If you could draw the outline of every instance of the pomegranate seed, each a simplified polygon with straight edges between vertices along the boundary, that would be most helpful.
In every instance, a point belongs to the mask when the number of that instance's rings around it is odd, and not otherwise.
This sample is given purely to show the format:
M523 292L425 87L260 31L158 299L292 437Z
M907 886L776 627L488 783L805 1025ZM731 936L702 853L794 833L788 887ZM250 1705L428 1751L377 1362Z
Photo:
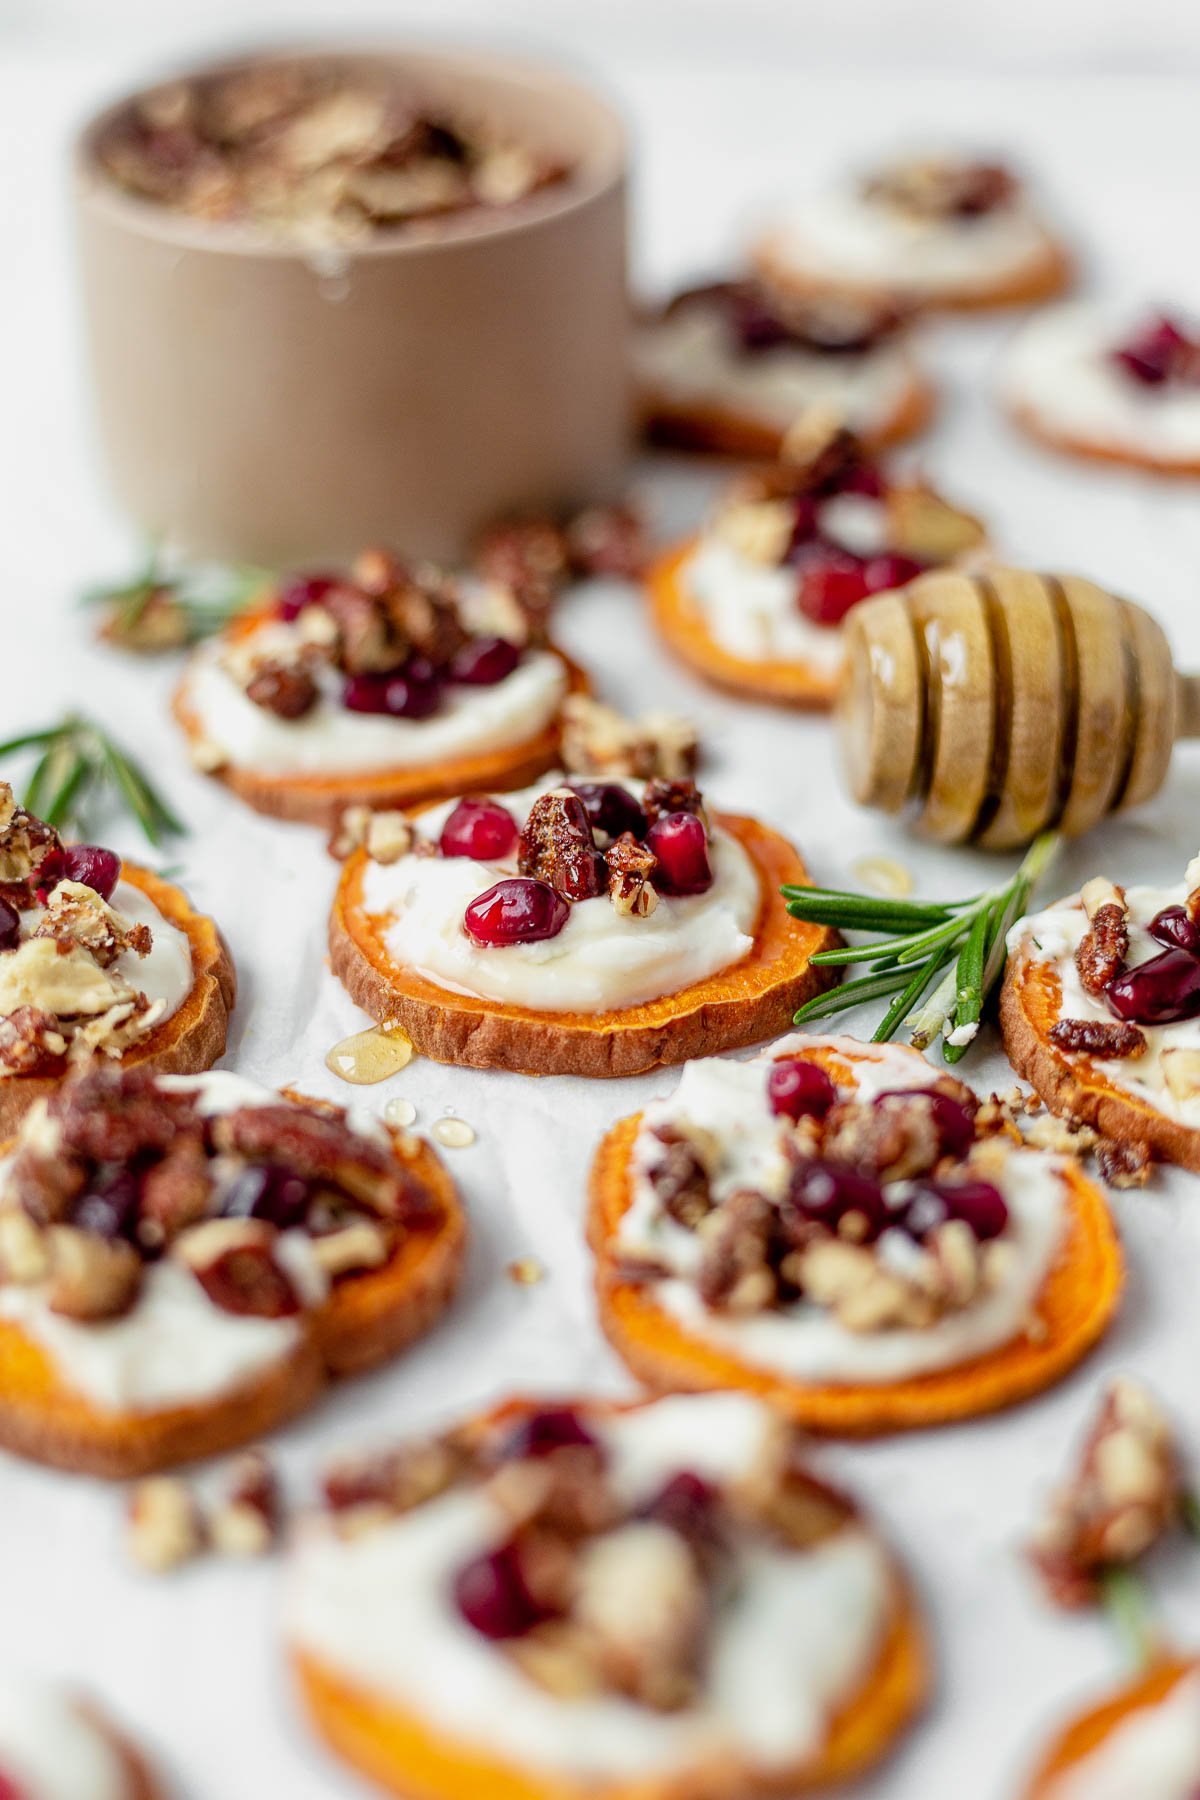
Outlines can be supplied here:
M513 1458L541 1458L563 1448L591 1448L597 1446L597 1441L574 1409L567 1407L552 1407L537 1410L529 1414L516 1425L504 1445L503 1456Z
M769 1072L766 1089L769 1107L774 1114L795 1120L803 1116L822 1118L836 1101L836 1087L827 1073L816 1064L796 1058L776 1061Z
M809 495L796 496L794 503L794 519L792 533L787 560L792 560L796 552L813 539L817 531L818 508L816 498Z
M517 845L519 834L516 821L503 805L489 799L466 797L458 802L446 820L439 839L439 848L444 857L466 857L481 861L499 860L511 854Z
M492 1641L522 1636L549 1616L531 1594L523 1574L516 1545L509 1543L494 1551L477 1557L458 1572L454 1581L454 1599L461 1616L475 1631Z
M75 1202L71 1212L71 1225L109 1241L133 1238L136 1232L141 1196L139 1179L131 1169L119 1167L106 1176L100 1174Z
M49 893L63 880L67 878L67 868L66 851L61 848L52 848L43 858L34 872L32 878L35 885L35 891L40 902L44 904Z
M869 595L901 587L921 573L924 565L911 558L897 554L886 554L868 559L862 573Z
M717 1490L710 1482L690 1471L684 1471L671 1478L658 1493L639 1510L640 1517L667 1527L683 1539L702 1562L708 1562L725 1548L718 1513L719 1499Z
M481 637L470 640L455 656L450 667L449 680L467 685L478 686L494 685L505 679L514 671L521 659L521 649L510 640L500 637Z
M1154 917L1148 928L1149 935L1157 942L1169 948L1176 948L1187 952L1192 955L1200 955L1200 927L1183 906L1173 906L1162 910Z
M648 828L646 816L640 804L626 788L617 783L569 783L572 790L581 801L593 831L599 831L614 841L628 830L638 839L644 838Z
M704 824L695 814L673 813L654 822L646 836L646 844L659 861L652 875L653 885L662 893L674 896L689 896L707 891L714 879Z
M338 577L324 574L295 577L282 588L276 603L277 616L288 622L294 621L307 606L322 602L334 588L342 585Z
M4 899L0 898L0 953L17 948L21 940L20 919L16 909Z
M283 1231L303 1225L308 1214L311 1192L307 1182L288 1168L274 1164L255 1164L246 1167L235 1177L225 1195L221 1208L222 1217L262 1219Z
M342 703L350 711L419 720L427 718L437 711L441 700L440 685L430 668L428 678L424 668L415 671L410 668L401 672L360 674L349 677L343 686Z
M1008 1224L1009 1212L1003 1197L994 1185L982 1180L965 1179L960 1181L932 1181L919 1183L904 1215L904 1224L911 1236L922 1237L948 1218L965 1222L979 1242L986 1241L1001 1236Z
M88 886L105 900L110 898L121 875L122 864L120 857L108 849L87 845L75 845L64 850L65 878Z
M1161 317L1148 324L1112 353L1112 359L1143 385L1157 386L1166 382L1176 371L1176 366L1181 358L1185 358L1192 347L1188 339L1170 319Z
M15 1780L0 1770L0 1800L29 1800L26 1789L18 1785Z
M1149 1025L1164 1025L1200 1016L1200 959L1181 949L1169 949L1133 969L1122 972L1109 981L1104 990L1106 1000L1111 1010L1123 1021Z
M963 1156L974 1140L975 1132L973 1116L963 1104L936 1090L928 1089L888 1090L877 1095L874 1104L881 1107L893 1102L898 1106L905 1106L918 1094L928 1100L940 1135L942 1154L957 1157Z
M568 920L570 904L547 883L536 879L514 877L501 880L475 899L467 908L464 917L464 927L468 935L481 946L496 947L546 940L560 934Z
M875 499L884 499L886 492L886 485L879 469L874 463L865 461L853 464L845 471L838 483L838 491L845 493L852 493Z
M798 605L801 612L815 623L825 626L834 626L840 623L852 607L868 596L869 591L862 562L846 553L834 550L823 550L819 557L812 558L801 568L798 597Z
M806 1219L835 1230L844 1216L851 1212L860 1213L866 1221L865 1240L872 1240L895 1219L886 1204L882 1187L877 1181L842 1166L814 1159L798 1166L792 1180L789 1198Z

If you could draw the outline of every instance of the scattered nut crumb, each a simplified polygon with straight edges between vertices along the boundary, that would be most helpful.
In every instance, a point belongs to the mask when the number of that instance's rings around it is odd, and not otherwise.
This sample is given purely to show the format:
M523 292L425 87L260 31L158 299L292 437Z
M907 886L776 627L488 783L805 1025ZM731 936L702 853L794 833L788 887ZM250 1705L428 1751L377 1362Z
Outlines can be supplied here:
M130 1500L126 1539L128 1554L136 1564L151 1573L166 1573L197 1557L205 1546L203 1521L194 1497L187 1483L179 1478L160 1476L141 1481L134 1487Z
M525 1256L508 1263L506 1271L508 1278L515 1284L521 1286L530 1286L538 1284L545 1278L546 1272L544 1265L534 1256Z

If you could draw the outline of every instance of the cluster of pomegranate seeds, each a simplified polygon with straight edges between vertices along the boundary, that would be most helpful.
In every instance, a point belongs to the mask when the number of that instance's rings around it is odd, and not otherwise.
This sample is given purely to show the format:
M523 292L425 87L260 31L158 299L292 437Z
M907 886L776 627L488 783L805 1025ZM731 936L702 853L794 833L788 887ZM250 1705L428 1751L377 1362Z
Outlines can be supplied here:
M582 803L593 831L599 831L614 841L628 831L640 840L646 836L648 824L644 810L627 788L615 783L597 783L577 782L569 784Z
M299 576L287 582L282 589L276 602L276 611L279 618L286 622L294 622L309 605L318 604L325 600L334 589L342 585L339 578L331 574L316 573L308 575Z
M522 1571L518 1546L510 1542L471 1561L458 1572L454 1581L454 1600L464 1621L488 1640L497 1641L524 1635L549 1616L531 1594Z
M1168 1025L1200 1016L1200 958L1187 950L1172 948L1134 968L1123 971L1107 983L1103 993L1111 1011L1123 1022L1154 1026Z
M20 920L17 911L5 900L0 897L0 953L16 949L21 941Z
M1175 381L1193 383L1200 382L1200 343L1190 337L1170 318L1164 315L1152 320L1111 353L1111 360L1142 385L1156 387Z
M692 813L671 813L655 821L646 834L645 844L659 861L651 879L659 892L676 897L697 895L709 890L714 878L710 859L707 834L702 820Z
M800 611L814 623L827 627L840 624L852 607L868 597L903 585L922 572L924 565L913 558L897 554L888 554L862 559L838 546L815 541L803 549L798 560L799 574L798 604Z
M432 670L426 675L423 668L414 671L409 667L399 672L357 674L347 677L343 688L342 703L348 711L371 714L385 714L393 717L420 720L430 717L437 711L442 699L442 684Z
M74 881L92 888L104 901L110 898L120 878L122 867L121 858L108 849L89 844L50 849L36 869L34 877L39 898L45 896L63 880Z
M464 915L464 928L473 941L483 947L499 947L546 940L558 935L566 925L570 910L569 904L548 882L524 877L513 877L500 880L469 904Z
M804 1117L823 1118L837 1098L836 1086L826 1072L817 1064L796 1058L776 1060L768 1075L766 1089L768 1104L773 1114L795 1120Z
M491 799L466 797L458 802L446 820L439 839L439 848L442 855L449 857L466 857L481 861L496 861L508 856L516 850L519 833L516 821L503 805Z
M958 1220L967 1224L977 1241L982 1242L1001 1236L1007 1227L1009 1216L1008 1207L998 1189L991 1183L979 1179L964 1178L950 1181L927 1180L915 1184L913 1193L899 1221L910 1235L918 1239L948 1220Z
M221 1209L222 1216L263 1220L281 1231L301 1227L306 1220L312 1195L309 1183L288 1168L275 1164L250 1164L237 1175L225 1195Z
M888 1226L900 1223L900 1215L888 1207L881 1183L842 1164L814 1158L798 1164L792 1179L788 1199L805 1220L836 1232L843 1218L850 1213L858 1214L863 1222L861 1241L874 1241Z

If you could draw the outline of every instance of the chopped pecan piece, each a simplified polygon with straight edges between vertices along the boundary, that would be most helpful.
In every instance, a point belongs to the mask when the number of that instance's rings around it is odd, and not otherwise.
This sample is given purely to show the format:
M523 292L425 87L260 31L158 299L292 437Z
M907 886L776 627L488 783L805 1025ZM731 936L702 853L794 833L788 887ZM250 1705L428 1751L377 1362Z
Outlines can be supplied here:
M1148 1144L1138 1141L1120 1141L1101 1137L1096 1146L1096 1156L1101 1175L1110 1185L1122 1189L1140 1188L1147 1184L1153 1167L1153 1158Z
M88 1322L119 1317L132 1307L141 1285L143 1266L137 1251L124 1240L107 1241L97 1235L65 1225L53 1225L48 1232L50 1268L47 1302L51 1311L72 1319Z
M333 620L337 629L336 659L340 667L348 673L381 672L393 668L402 659L406 645L396 641L387 610L378 598L349 585L337 584L323 597L321 604Z
M16 1007L11 1013L0 1016L0 1068L14 1074L37 1073L62 1058L67 1051L67 1040L58 1029L57 1019L45 1010L27 1004Z
M686 813L698 817L708 826L702 797L694 781L689 778L673 780L657 777L647 783L642 800L643 810L651 824L664 817L680 813Z
M521 875L546 881L567 900L578 901L594 897L604 892L603 862L596 848L591 826L581 799L567 788L541 795L533 804L520 837L518 863Z
M214 1305L235 1315L282 1319L300 1311L301 1301L289 1277L277 1262L273 1252L276 1232L260 1221L217 1218L194 1225L176 1238L172 1253L190 1269Z
M19 910L27 910L35 904L37 883L35 876L47 856L62 849L62 841L56 829L37 818L16 802L10 784L0 782L0 895Z
M163 585L140 597L135 607L118 598L104 605L97 631L98 638L124 651L139 655L154 655L179 649L190 643L193 632L188 610L177 601L175 589L169 585Z
M887 1180L907 1179L930 1172L943 1155L943 1140L929 1095L918 1093L886 1096L871 1104L852 1100L835 1103L826 1116L822 1153L825 1157Z
M462 621L457 596L451 588L440 586L431 576L424 579L406 579L384 599L395 639L429 661L436 668L444 668L468 641L469 635Z
M89 887L74 881L63 881L57 885L47 899L45 912L32 934L33 939L51 939L66 951L72 944L84 949L101 968L107 969L125 952L145 958L152 946L151 929L144 923L130 924Z
M1124 1377L1112 1381L1085 1442L1077 1470L1055 1497L1030 1546L1029 1555L1054 1602L1069 1609L1092 1604L1097 1598L1103 1569L1133 1563L1178 1521L1183 1493L1182 1478L1171 1425L1152 1397L1138 1384Z
M20 1205L7 1205L0 1210L0 1281L21 1285L36 1285L48 1276L50 1265L50 1249L44 1232Z
M342 1119L326 1117L309 1107L282 1103L240 1108L212 1120L211 1137L216 1149L258 1162L276 1162L307 1180L332 1186L366 1209L388 1218L421 1216L427 1202L424 1190L403 1175L385 1149L354 1132Z
M653 1521L629 1523L586 1544L580 1557L573 1617L589 1640L604 1686L658 1711L676 1711L695 1700L704 1666L711 1615L708 1591L692 1551L679 1534Z
M763 1195L749 1188L732 1193L703 1223L704 1251L697 1279L699 1295L707 1306L733 1312L752 1313L771 1307L778 1295L778 1277L772 1262L777 1236L777 1211Z
M61 1089L50 1102L49 1115L57 1127L64 1152L95 1163L129 1163L141 1153L163 1153L169 1149L179 1134L198 1130L197 1089L168 1091L160 1087L151 1073L134 1069L117 1071L104 1069L86 1072Z
M1145 1054L1148 1041L1139 1027L1128 1023L1061 1018L1050 1028L1049 1039L1058 1048L1071 1053L1081 1053L1105 1059L1133 1059Z
M213 1194L211 1165L200 1132L179 1134L160 1159L147 1168L142 1178L138 1235L140 1242L149 1249L170 1243L182 1230L204 1218L209 1210Z
M313 1254L318 1265L331 1280L353 1272L378 1268L387 1260L391 1246L388 1234L376 1221L360 1218L340 1228L313 1238Z
M501 522L485 532L478 545L475 557L476 567L485 578L511 590L528 610L539 615L546 613L570 574L570 557L565 533L549 518Z
M566 697L562 706L563 762L573 774L590 774L620 778L683 780L694 772L698 759L697 731L688 721L663 714L652 714L634 722L585 695L576 694Z
M382 865L390 865L415 848L416 836L412 821L402 812L390 810L377 812L367 806L356 805L343 809L329 844L330 853L339 860L345 860L356 848L364 847L372 860Z
M609 896L617 912L623 916L646 917L655 910L658 896L650 881L657 864L657 857L627 830L608 849L605 858L609 873Z
M218 1553L246 1557L264 1556L277 1544L281 1533L283 1520L281 1489L274 1466L262 1451L250 1451L241 1456L234 1467L228 1493L212 1512L209 1523L211 1545Z
M151 1573L166 1573L198 1556L205 1545L203 1521L196 1499L186 1482L176 1477L156 1476L139 1482L132 1491L128 1513L126 1547L131 1560Z
M1085 886L1082 896L1090 925L1075 952L1075 964L1085 991L1094 996L1099 996L1107 984L1124 966L1129 941L1126 905L1124 891L1099 877Z
M664 1212L688 1229L694 1229L713 1209L709 1174L704 1152L704 1141L699 1134L686 1134L672 1127L662 1127L654 1133L663 1146L663 1152L652 1165L647 1177Z
M411 1444L386 1454L341 1459L328 1470L322 1485L327 1506L336 1513L368 1509L373 1512L403 1513L449 1489L468 1468L470 1460L463 1445L451 1436Z
M636 580L644 570L648 557L648 546L644 519L636 508L627 504L587 507L570 521L566 530L566 539L572 568L581 575L610 576L628 580Z
M245 693L250 701L282 719L292 721L306 716L318 702L318 689L311 672L301 665L289 665L274 660L260 663L246 686Z

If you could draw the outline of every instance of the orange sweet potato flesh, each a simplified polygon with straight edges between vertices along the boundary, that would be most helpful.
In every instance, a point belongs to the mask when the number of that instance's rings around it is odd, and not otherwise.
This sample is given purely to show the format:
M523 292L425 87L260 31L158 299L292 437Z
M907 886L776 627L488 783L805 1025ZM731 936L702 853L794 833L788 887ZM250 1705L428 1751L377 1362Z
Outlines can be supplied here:
M13 1320L0 1320L0 1446L54 1467L126 1480L256 1440L311 1405L332 1378L375 1366L429 1328L453 1296L464 1260L466 1227L454 1183L431 1147L415 1140L398 1140L398 1150L434 1200L434 1217L404 1233L391 1258L381 1268L340 1278L321 1307L304 1319L297 1343L285 1358L238 1388L199 1403L135 1412L105 1410L67 1385L50 1355Z
M696 549L694 540L670 552L652 566L646 578L652 621L672 652L701 677L735 694L798 708L830 708L837 689L837 673L811 664L780 659L756 660L733 656L711 637L703 613L689 596L683 567Z
M1072 1164L1065 1173L1071 1196L1065 1240L1037 1301L1038 1335L1023 1337L968 1363L889 1384L812 1384L748 1362L731 1349L684 1326L656 1302L652 1286L621 1279L613 1247L619 1223L632 1201L631 1158L641 1114L621 1120L602 1141L592 1171L588 1236L596 1257L596 1284L602 1329L634 1373L655 1392L736 1388L755 1393L816 1434L865 1437L945 1423L995 1411L1025 1399L1055 1383L1091 1349L1111 1321L1123 1284L1123 1257L1104 1195ZM845 1064L838 1059L837 1078L845 1079ZM831 1061L814 1051L812 1060Z
M1100 1747L1110 1735L1139 1709L1160 1702L1179 1681L1199 1666L1196 1662L1167 1657L1154 1663L1148 1672L1078 1718L1060 1733L1048 1749L1023 1794L1023 1800L1046 1800L1054 1784Z
M361 900L366 854L357 851L345 865L330 921L331 964L355 1001L376 1019L398 1022L421 1053L439 1061L537 1074L562 1073L599 1077L626 1075L707 1052L754 1043L787 1028L797 1007L835 980L834 970L811 966L811 955L840 941L826 928L791 919L779 891L783 885L807 882L803 861L783 837L752 819L720 814L713 822L736 839L755 863L761 885L761 906L752 950L737 964L673 994L624 1009L597 1014L552 1013L460 995L431 982L393 960L383 941L387 920L368 915Z

